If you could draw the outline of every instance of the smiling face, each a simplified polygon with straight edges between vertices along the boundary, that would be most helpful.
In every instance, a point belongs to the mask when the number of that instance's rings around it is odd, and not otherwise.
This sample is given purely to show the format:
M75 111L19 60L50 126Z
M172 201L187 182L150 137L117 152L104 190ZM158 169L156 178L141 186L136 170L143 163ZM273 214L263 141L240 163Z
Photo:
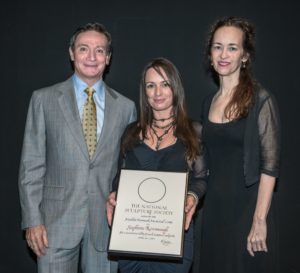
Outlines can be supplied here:
M238 79L240 73L240 69L242 65L242 62L247 62L247 55L244 51L243 46L243 32L239 28L231 26L224 26L216 30L213 37L211 49L211 61L214 68L217 73L221 76L228 76L233 78Z
M149 68L146 73L145 78L145 86L146 94L148 102L152 109L154 113L158 114L161 116L169 116L172 110L173 106L173 92L170 86L170 82L165 73L162 69L160 69L161 75L153 68Z
M106 67L109 63L110 57L110 53L107 52L108 46L108 41L105 35L96 31L91 31L81 32L77 37L73 49L69 48L70 57L74 64L75 73L85 82L90 86L91 86L101 78Z

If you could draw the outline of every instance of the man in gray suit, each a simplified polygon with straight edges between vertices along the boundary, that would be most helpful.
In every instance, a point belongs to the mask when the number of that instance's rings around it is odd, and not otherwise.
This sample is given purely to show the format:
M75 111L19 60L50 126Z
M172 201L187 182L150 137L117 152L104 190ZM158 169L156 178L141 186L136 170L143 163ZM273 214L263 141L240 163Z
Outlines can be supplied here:
M75 72L72 77L61 83L35 91L32 96L27 117L22 154L20 165L19 183L20 199L22 211L22 228L26 230L26 239L29 246L38 257L38 273L78 273L78 264L81 264L81 270L85 273L116 272L116 264L110 263L107 256L107 245L109 230L106 220L105 211L106 199L111 189L111 183L116 173L121 135L128 124L136 119L136 112L134 103L106 85L102 79L103 73L110 60L111 54L111 37L102 24L96 23L90 23L77 29L71 39L69 51ZM88 95L83 91L89 87L94 91L92 98L95 111L95 142L96 148L92 152L88 150L81 121L84 114Z

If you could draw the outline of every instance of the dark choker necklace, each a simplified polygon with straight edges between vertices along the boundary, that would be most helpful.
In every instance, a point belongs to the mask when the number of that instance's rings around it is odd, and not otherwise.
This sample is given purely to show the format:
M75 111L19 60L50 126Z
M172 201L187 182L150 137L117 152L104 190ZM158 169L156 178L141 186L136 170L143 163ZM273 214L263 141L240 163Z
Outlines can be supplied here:
M170 119L174 117L174 115L169 116L171 117L161 119L157 119L153 117L153 120L163 122Z
M172 121L167 124L163 126L159 126L155 120L152 125L153 126L156 128L161 129L165 129L172 125L173 127L175 125L175 121L174 120Z

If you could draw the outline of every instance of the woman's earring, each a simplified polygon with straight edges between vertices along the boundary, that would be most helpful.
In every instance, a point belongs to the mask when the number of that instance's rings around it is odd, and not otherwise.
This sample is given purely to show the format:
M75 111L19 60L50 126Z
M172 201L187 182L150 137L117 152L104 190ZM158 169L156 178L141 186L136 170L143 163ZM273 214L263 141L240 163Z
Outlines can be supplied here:
M242 68L246 68L246 62L242 62Z

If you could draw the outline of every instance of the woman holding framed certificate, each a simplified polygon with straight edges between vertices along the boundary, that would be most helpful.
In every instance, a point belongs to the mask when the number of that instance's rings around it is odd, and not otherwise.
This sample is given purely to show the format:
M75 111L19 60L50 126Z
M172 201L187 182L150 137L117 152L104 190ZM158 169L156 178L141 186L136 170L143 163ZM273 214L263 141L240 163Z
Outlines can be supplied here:
M147 272L176 273L187 273L191 267L193 256L193 231L192 218L199 200L203 197L206 190L206 179L207 173L203 157L200 138L202 128L200 124L189 119L186 110L184 89L180 75L175 65L165 58L157 58L146 65L142 74L140 85L140 116L139 120L129 125L124 134L121 146L120 168L139 170L174 172L188 172L188 185L184 211L185 215L185 233L183 245L183 258L179 261L165 260L161 258L152 259L140 257L123 258L119 259L119 268L121 273ZM107 217L111 226L113 212L116 202L116 192L118 187L119 175L117 175L113 185L113 191L110 195L107 202Z

